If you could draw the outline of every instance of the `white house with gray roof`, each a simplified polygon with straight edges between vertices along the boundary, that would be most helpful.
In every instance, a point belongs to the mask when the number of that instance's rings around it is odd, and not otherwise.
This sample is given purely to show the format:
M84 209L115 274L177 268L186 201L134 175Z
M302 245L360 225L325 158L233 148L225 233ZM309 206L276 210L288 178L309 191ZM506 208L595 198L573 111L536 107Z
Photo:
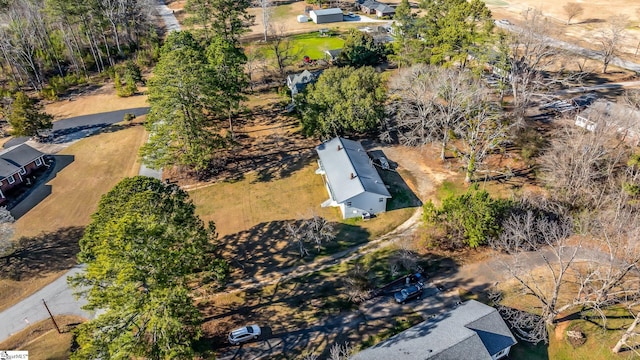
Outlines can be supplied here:
M392 197L379 175L367 153L359 142L337 137L316 147L319 158L318 163L319 167L316 173L322 175L330 198L320 206L325 207L330 206L339 207L344 218L360 217L380 213L386 211L386 201Z
M424 360L428 359L439 360L497 360L508 355L511 348L517 341L496 309L471 299L450 311L439 315L432 319L421 323L398 334L383 342L362 351L353 356L350 360L386 360L391 359L414 360Z

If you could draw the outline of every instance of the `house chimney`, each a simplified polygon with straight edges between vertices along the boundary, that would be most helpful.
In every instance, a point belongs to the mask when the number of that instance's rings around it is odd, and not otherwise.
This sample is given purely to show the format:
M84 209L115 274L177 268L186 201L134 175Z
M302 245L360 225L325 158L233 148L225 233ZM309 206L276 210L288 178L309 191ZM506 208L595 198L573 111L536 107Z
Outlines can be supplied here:
M338 151L342 150L342 149L341 145L338 145L337 148Z
M350 175L350 179L354 179L356 177L354 173L351 173Z

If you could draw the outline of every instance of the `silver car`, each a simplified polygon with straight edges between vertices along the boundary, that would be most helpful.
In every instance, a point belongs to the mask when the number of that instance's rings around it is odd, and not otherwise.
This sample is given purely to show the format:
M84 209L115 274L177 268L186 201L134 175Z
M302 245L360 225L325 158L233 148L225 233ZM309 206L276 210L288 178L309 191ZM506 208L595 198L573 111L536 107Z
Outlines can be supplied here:
M235 345L241 343L246 342L253 339L257 339L261 334L261 329L258 325L250 325L235 329L229 333L228 339L230 344Z

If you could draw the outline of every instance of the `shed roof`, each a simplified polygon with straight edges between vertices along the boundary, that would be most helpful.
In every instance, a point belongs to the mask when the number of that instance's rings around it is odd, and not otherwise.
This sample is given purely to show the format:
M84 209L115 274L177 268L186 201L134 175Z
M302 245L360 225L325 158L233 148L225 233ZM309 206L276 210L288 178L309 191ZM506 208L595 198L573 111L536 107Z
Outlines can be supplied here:
M403 360L448 359L491 360L493 355L504 349L516 344L516 340L495 308L471 300L435 318L421 323L373 347L364 350L351 358L353 360L381 360L399 358Z
M373 165L367 153L359 142L337 137L315 147L326 175L327 181L333 192L333 198L336 202L341 203L350 199L364 192L367 192L379 195L383 197L390 198L391 196L377 171Z
M6 177L16 173L24 166L34 161L45 154L33 148L26 144L23 143L4 150L0 152L0 177Z
M328 9L311 10L313 12L318 16L328 15L343 14L343 11L339 8L330 8Z

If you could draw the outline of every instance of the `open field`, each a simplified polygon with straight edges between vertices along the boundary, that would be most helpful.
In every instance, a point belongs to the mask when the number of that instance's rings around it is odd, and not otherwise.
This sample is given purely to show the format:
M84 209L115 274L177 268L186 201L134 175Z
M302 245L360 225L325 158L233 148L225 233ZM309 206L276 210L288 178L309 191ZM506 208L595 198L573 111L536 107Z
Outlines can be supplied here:
M495 19L507 19L516 24L523 21L522 13L530 9L538 9L549 19L557 38L565 40L587 48L597 49L598 43L596 39L603 28L607 26L607 22L610 17L618 15L624 15L628 17L629 23L627 34L618 50L626 53L624 57L634 61L640 61L640 53L636 54L640 39L640 3L629 0L611 0L577 1L584 9L584 13L571 20L571 25L566 25L567 17L563 8L566 3L575 1L564 0L560 1L552 0L485 0Z
M126 109L144 107L149 106L146 95L138 95L124 98L116 96L112 82L86 94L78 97L73 97L66 101L59 101L45 105L45 111L54 116L54 120L57 120L76 116L87 115ZM146 88L140 88L139 92L142 93Z

